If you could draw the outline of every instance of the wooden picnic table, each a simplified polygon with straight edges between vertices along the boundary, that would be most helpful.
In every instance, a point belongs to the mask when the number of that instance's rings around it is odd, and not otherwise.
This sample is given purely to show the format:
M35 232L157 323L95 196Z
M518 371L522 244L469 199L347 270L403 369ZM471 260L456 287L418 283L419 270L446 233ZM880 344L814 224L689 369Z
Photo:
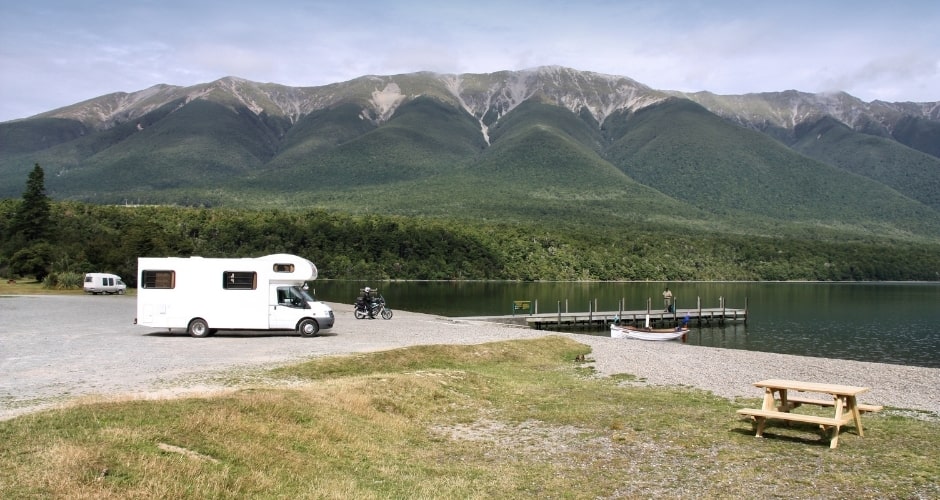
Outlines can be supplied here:
M863 437L864 433L860 415L861 411L880 411L883 407L872 405L862 405L857 402L857 395L869 391L870 387L866 387L775 379L769 379L752 384L765 390L761 409L740 409L737 413L755 418L757 424L756 437L762 437L766 421L772 419L817 424L824 429L833 428L829 448L836 448L841 427L847 423L854 422L858 435ZM829 417L792 413L791 410L804 404L834 407L834 417ZM817 399L794 396L789 391L829 394L831 399Z

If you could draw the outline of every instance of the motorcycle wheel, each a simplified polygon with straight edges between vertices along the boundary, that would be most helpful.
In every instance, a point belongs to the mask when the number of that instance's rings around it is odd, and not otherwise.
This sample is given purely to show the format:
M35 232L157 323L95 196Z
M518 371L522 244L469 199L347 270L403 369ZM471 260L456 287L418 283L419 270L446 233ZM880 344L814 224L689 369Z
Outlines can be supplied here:
M357 309L356 309L354 313L356 319L363 319L367 317L367 314L365 310Z
M393 314L392 310L386 308L382 311L381 315L383 319L389 320L392 318Z

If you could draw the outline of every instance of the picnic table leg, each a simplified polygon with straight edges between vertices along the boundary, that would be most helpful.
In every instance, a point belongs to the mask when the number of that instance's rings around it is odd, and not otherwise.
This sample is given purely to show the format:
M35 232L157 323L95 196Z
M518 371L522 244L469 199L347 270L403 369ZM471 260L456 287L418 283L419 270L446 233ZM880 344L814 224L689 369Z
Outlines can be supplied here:
M765 388L765 392L762 407L763 410L772 411L776 410L775 405L775 400L774 393L776 389L770 388ZM785 401L786 397L786 390L778 390L781 394L781 399Z
M853 416L857 431L859 436L864 436L862 424L860 416L860 411L858 407L856 397L854 396L847 396L847 405Z
M780 406L779 410L785 412L789 412L791 408L788 399L787 389L778 390L780 402Z
M832 435L829 448L834 449L838 446L838 440L841 426L841 422L843 415L843 409L844 401L843 397L835 396L835 416L836 424L832 430Z
M838 445L839 436L840 432L840 425L836 424L831 432L832 432L830 442L830 449L835 449Z
M837 449L840 430L840 426L836 425L832 430L832 434L830 442L830 449Z
M764 417L755 417L757 421L757 424L755 437L761 438L763 437L763 433L766 423L768 419Z
M776 403L775 392L779 393L779 397L785 404L786 400L786 389L765 388L765 392L762 407L763 410L773 411L777 410ZM754 417L756 421L756 431L755 436L759 438L763 438L763 433L768 419L764 417Z

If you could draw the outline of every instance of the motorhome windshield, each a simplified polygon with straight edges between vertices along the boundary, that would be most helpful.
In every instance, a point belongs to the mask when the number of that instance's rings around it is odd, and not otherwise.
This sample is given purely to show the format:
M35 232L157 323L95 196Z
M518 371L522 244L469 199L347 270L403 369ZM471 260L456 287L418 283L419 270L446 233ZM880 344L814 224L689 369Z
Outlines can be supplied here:
M300 287L292 287L291 289L297 296L301 297L304 301L309 302L314 302L315 300L311 294L306 290Z

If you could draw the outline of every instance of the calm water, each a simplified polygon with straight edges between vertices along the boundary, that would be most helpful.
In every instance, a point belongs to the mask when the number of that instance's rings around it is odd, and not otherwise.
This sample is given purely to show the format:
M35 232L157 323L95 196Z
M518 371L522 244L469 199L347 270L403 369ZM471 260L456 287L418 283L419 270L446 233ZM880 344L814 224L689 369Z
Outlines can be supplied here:
M706 346L932 367L940 367L940 283L670 283L678 308L695 308L699 297L703 307L718 307L722 297L727 308L743 308L747 299L749 314L748 323L727 323L722 327L693 327L687 342ZM652 299L654 309L661 308L663 283L528 283L503 282L378 282L318 281L313 283L318 299L352 304L360 288L367 285L379 288L391 308L455 317L510 314L513 300L538 301L538 313L567 311L574 312L587 311L596 302L599 311L616 311L621 298L627 310L645 310L648 299Z

